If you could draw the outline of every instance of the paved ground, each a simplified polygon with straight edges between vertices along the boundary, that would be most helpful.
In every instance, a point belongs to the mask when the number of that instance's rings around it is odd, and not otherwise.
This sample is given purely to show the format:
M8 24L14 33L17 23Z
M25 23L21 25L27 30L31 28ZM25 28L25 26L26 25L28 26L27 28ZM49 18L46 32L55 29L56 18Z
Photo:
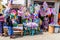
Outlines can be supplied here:
M0 40L60 40L60 33L54 33L52 34L45 32L42 34L35 35L33 36L29 36L31 35L20 37L20 36L14 39L10 39L9 37L0 37Z

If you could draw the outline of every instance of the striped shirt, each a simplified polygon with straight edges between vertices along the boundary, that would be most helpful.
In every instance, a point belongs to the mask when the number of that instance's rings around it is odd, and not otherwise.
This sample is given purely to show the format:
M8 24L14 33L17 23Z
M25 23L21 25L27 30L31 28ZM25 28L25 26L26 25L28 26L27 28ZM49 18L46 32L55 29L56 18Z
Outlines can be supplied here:
M0 22L3 21L4 21L4 17L2 16L0 16Z

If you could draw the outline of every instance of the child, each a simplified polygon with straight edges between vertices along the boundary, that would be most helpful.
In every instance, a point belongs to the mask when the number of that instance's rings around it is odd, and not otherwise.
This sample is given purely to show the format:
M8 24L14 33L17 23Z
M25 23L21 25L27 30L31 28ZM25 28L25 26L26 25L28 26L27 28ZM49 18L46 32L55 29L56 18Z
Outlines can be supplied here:
M8 36L9 34L10 38L14 38L16 36L13 36L13 27L12 22L10 18L10 17L9 15L7 19L8 31Z

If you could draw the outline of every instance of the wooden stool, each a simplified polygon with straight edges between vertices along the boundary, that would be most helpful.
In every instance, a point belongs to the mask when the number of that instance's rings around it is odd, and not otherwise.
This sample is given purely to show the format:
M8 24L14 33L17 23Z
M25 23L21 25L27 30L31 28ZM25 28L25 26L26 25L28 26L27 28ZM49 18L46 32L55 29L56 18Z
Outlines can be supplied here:
M15 34L21 34L22 37L23 35L23 30L17 29L15 28L13 29Z

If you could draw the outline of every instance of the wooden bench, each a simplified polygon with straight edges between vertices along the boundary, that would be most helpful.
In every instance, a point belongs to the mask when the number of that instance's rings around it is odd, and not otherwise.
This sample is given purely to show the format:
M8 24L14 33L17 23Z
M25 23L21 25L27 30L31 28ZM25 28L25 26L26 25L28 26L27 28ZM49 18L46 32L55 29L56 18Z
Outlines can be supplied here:
M14 27L13 30L14 30L14 34L21 34L22 37L23 35L23 30L19 29L19 26L18 28ZM7 35L8 29L9 28L4 28L4 34Z

